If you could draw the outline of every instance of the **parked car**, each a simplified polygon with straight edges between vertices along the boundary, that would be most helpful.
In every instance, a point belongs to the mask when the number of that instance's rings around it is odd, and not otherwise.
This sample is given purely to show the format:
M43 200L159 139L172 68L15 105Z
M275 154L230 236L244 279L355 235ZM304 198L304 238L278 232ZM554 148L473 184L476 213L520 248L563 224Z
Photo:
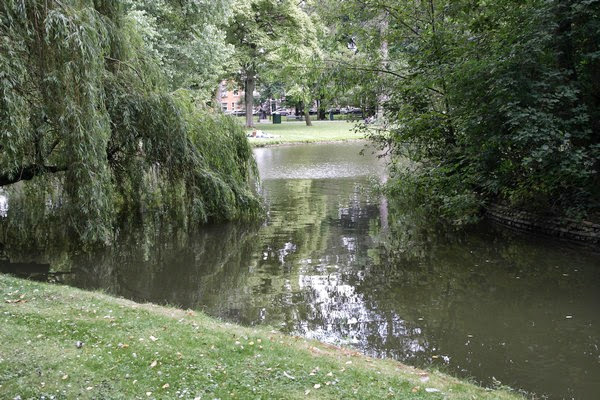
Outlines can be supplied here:
M283 116L286 116L290 114L288 110L284 108L278 108L272 113L277 113Z
M353 107L347 106L349 107L345 107L340 110L341 114L360 114L362 113L362 109L358 107Z

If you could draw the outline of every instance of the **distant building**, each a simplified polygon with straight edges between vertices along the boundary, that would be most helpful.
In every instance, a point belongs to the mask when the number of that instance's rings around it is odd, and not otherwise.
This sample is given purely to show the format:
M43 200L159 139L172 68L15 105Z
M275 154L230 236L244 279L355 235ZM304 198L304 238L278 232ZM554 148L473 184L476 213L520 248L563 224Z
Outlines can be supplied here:
M219 99L221 104L221 108L224 113L228 114L245 113L245 92L242 88L238 87L236 82L224 80L220 83L219 94ZM261 107L268 112L273 111L280 107L282 102L285 98L280 99L273 99L267 100L262 104L255 102L255 109L257 110ZM255 91L254 94L255 98L260 96L259 92Z
M220 96L221 108L223 112L228 113L234 113L237 111L242 111L245 109L244 104L244 91L238 87L235 82L231 81L222 81L220 85Z

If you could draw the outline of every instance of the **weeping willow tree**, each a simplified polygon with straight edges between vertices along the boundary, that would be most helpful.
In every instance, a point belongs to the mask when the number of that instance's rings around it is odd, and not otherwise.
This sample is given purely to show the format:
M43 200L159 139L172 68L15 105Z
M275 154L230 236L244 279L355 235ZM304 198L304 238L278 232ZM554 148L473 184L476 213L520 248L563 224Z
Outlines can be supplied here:
M25 211L26 226L36 226L41 218L53 216L85 242L107 241L119 211L152 212L179 218L183 224L232 219L257 212L261 208L251 189L251 178L254 162L242 128L233 121L199 108L187 90L168 91L170 83L163 72L160 61L148 46L142 26L126 11L124 3L111 0L8 0L0 2L0 186L12 192L9 215Z

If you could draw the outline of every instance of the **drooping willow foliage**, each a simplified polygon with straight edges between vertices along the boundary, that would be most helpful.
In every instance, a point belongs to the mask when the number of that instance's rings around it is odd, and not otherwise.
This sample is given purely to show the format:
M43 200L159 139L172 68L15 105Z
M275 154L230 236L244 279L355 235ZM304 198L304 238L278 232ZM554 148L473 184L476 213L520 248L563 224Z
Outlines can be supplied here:
M168 84L156 59L145 44L141 28L127 14L122 2L110 0L7 0L0 3L0 186L11 191L10 213L28 212L27 224L34 229L40 219L52 215L86 242L106 241L120 211L152 212L180 219L185 224L236 218L257 213L261 206L251 191L253 158L242 128L232 120L198 108L186 90L167 93Z

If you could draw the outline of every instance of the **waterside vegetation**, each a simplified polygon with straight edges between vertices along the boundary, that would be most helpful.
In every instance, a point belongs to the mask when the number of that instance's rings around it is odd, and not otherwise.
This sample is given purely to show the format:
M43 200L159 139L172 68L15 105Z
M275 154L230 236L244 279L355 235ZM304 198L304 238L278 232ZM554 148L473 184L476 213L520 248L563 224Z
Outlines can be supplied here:
M342 41L351 36L358 50L340 69L354 70L355 92L377 104L382 112L384 129L371 131L370 137L389 151L395 160L411 159L410 165L391 165L395 176L390 181L390 196L411 198L450 221L460 224L474 222L484 205L499 203L537 213L580 218L597 218L600 210L600 55L600 3L596 1L542 0L510 1L432 0L420 2L385 0L320 3Z

